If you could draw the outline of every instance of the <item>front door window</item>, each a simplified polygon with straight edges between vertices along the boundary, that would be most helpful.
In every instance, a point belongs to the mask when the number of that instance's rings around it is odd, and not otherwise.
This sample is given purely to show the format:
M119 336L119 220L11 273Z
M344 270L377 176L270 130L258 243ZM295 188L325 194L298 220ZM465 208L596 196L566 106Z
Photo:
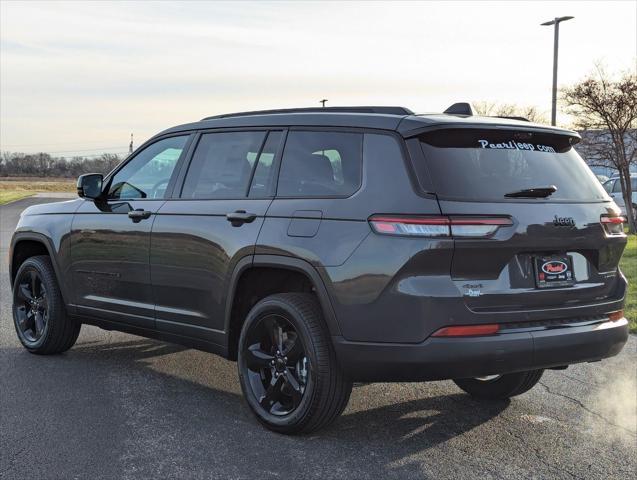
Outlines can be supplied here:
M110 183L108 198L116 200L151 199L163 199L176 164L182 153L187 140L189 136L177 136L160 140L147 147L139 153L121 169L117 172Z

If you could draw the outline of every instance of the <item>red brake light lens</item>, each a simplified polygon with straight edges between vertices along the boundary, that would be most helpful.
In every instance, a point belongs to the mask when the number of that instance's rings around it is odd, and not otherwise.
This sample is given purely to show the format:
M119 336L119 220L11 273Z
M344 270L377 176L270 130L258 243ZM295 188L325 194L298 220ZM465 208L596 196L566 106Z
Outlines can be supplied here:
M602 225L608 236L624 236L624 224L627 220L622 216L618 216L602 215L600 218L600 222Z
M456 326L443 327L432 334L433 337L454 337L477 336L493 335L497 333L500 328L498 324L484 324L486 325Z
M488 237L494 234L500 227L513 225L513 221L507 217L487 217L455 216L450 217L444 216L410 216L388 215L373 215L369 220L371 226L376 233L383 234L409 236L438 237Z
M449 218L445 217L412 217L390 216L374 215L369 220L370 224L376 233L407 236L445 237L450 236Z

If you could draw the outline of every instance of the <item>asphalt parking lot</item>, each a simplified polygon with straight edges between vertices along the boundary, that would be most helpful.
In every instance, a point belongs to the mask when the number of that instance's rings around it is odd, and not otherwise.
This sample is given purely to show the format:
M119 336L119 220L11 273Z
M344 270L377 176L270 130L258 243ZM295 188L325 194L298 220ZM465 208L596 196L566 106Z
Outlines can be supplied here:
M333 426L310 436L288 437L268 432L255 421L241 397L235 364L209 354L134 336L85 326L75 347L64 355L45 357L30 354L21 348L13 329L7 265L8 242L20 212L28 205L50 200L33 197L0 207L1 236L0 303L0 479L222 478L227 479L278 478L363 479L406 478L633 478L637 472L636 401L637 338L633 335L620 356L599 363L576 365L564 371L548 371L533 390L508 402L483 404L462 393L452 382L408 384L374 384L355 387L347 411Z

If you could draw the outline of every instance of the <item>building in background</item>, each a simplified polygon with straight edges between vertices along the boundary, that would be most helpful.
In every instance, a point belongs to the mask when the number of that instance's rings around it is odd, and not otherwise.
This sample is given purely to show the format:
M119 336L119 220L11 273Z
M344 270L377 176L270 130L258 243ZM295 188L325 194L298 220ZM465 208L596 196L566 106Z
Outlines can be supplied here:
M608 131L600 130L588 130L577 132L582 136L582 141L576 147L576 149L589 166L594 173L599 176L604 176L609 178L618 173L611 159L612 151L612 144ZM637 150L637 129L633 129L626 133L624 138L628 152ZM630 167L631 172L637 173L637 155Z

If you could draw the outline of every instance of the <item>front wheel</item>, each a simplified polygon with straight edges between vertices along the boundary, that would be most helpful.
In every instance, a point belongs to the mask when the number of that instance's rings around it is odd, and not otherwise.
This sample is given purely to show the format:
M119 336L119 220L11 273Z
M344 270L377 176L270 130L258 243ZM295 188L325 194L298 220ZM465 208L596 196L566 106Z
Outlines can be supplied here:
M42 354L52 354L64 352L73 346L80 332L81 324L67 316L62 297L51 261L48 256L35 256L27 259L19 267L13 286L13 315L15 328L19 339L24 347L31 353Z
M473 396L481 399L498 400L505 399L525 393L538 383L542 375L544 370L535 370L531 371L522 372L465 379L457 379L453 382L463 390Z
M337 362L327 329L323 321L321 308L313 295L301 293L286 293L269 296L257 303L248 314L240 335L238 365L241 387L248 404L260 422L273 431L289 434L314 431L327 425L341 414L348 402L353 384L344 375Z

